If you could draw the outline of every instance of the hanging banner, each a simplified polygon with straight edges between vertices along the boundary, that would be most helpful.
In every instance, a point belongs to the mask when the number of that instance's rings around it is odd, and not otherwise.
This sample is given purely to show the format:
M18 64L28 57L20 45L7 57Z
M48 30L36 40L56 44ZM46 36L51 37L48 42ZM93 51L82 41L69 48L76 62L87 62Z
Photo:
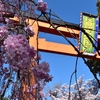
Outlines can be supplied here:
M81 13L80 26L82 28L88 33L88 35L91 39L96 47L97 47L98 43L97 44L98 40L98 36L99 24L98 26L99 22L99 18L96 16L89 14L85 13ZM80 41L79 46L80 52L82 52L87 55L95 55L96 51L96 49L95 49L90 41L86 35L81 31L80 34Z

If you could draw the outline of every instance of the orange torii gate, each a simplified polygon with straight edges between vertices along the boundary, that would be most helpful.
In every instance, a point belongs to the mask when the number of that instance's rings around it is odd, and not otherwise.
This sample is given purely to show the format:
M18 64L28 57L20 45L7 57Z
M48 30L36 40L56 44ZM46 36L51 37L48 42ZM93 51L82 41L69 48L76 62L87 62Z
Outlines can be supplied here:
M46 17L42 17L42 16L38 18L38 22L36 21L36 17L38 17L37 14L34 18L34 16L30 16L30 20L29 18L28 21L29 25L32 25L33 28L35 33L34 37L31 37L29 40L30 45L34 47L36 51L37 50L39 51L46 52L60 54L74 56L79 56L79 55L71 45L64 44L58 43L48 41L47 42L45 38L38 38L38 32L45 32L49 34L52 34L61 36L51 25L50 27L50 23L44 18ZM56 26L60 26L56 29L63 33L64 35L64 36L68 37L73 38L77 37L79 39L80 30L79 27L78 29L79 25L71 23L66 22L62 23L61 21L55 19L51 19L55 27ZM97 53L95 56L86 55L82 54L83 57L93 59L100 59L100 57ZM31 80L31 84L35 84L35 80L33 75L32 78L29 80ZM20 20L16 17L12 18L10 18L16 22L17 21L18 21ZM100 43L100 35L98 35L98 43ZM65 23L68 24L68 27L65 26ZM27 87L26 85L24 89L27 89ZM30 99L26 99L24 100L28 100ZM33 100L35 100L34 98ZM78 46L77 47L78 49Z
M79 56L77 52L78 51L74 51L76 50L70 45L58 43L47 41L46 41L45 37L44 39L42 38L38 38L38 32L45 32L49 34L52 34L61 36L52 26L51 27L49 23L45 18L45 17L40 16L42 17L38 18L38 24L36 21L36 17L39 17L37 16L30 16L30 19L28 20L30 25L32 25L33 28L35 33L34 37L31 37L29 41L30 45L34 47L36 51L38 48L38 51L53 53L66 55L75 56ZM73 38L77 37L79 40L79 37L80 31L78 27L79 27L79 25L71 23L65 22L62 23L61 21L55 19L51 19L53 23L56 26L60 26L56 29L63 33L64 35L64 36L68 37ZM97 53L95 56L86 55L82 54L83 57L93 59L100 59L100 57ZM100 33L98 36L98 43L100 43ZM17 17L14 17L13 20L18 21ZM68 24L68 27L65 26L65 24ZM27 14L26 16L28 16ZM78 46L77 47L78 49Z

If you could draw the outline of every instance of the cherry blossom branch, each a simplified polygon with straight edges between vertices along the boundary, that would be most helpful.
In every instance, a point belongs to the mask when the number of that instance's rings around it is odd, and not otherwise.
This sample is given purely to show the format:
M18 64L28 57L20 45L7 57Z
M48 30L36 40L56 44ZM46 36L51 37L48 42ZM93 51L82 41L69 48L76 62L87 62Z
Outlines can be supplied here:
M63 36L63 37L68 43L71 44L72 47L75 49L75 51L78 53L79 56L82 57L83 60L84 62L89 68L95 78L97 81L100 87L100 83L99 80L93 70L92 70L91 66L87 62L83 56L82 55L77 48L73 45L73 43L70 42L59 30L57 30L57 28L53 25L53 23L49 20L48 16L46 15L46 13L43 12L44 17L47 19L47 21L50 23L51 26L53 27L59 34L61 34L61 36ZM85 32L86 35L88 34ZM84 31L83 31L84 32ZM89 37L90 38L90 37ZM91 40L91 39L90 39ZM92 41L91 41L92 42ZM94 47L95 47L95 46Z

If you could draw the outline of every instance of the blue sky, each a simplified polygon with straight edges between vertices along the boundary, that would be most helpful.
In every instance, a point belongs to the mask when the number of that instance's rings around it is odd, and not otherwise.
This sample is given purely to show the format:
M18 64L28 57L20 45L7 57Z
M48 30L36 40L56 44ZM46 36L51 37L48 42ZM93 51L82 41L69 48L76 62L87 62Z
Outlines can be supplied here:
M43 0L46 1L48 4L49 9L53 9L51 10L53 11L60 17L65 21L78 24L80 23L80 14L81 12L85 12L97 15L96 0L51 0L53 1L49 0ZM76 57L69 56L65 55L61 55L49 53L40 52L40 53L42 57L42 61L45 61L49 63L50 65L50 70L51 70L50 74L52 74L54 78L53 78L52 82L51 82L47 85L51 86L57 83L63 83L61 84L65 83L69 84L69 80L71 75L74 70L75 66ZM87 66L86 66L81 58L79 58L78 62L78 66L77 75L78 77L82 75L84 75L84 79L92 79L94 78L90 71L89 70ZM45 37L47 41L52 41L62 43L68 44L64 38L52 35L50 35L46 33L39 33L39 37L43 38ZM77 41L71 39L71 42L72 40L74 44L77 44ZM74 81L74 76L73 79Z

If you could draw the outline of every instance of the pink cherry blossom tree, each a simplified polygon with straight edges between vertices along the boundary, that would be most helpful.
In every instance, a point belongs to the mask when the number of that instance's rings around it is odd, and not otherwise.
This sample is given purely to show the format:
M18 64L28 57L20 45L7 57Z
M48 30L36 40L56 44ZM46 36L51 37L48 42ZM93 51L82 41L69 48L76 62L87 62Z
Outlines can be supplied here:
M38 63L39 56L37 56L38 54L37 55L38 52L34 50L34 47L31 47L29 44L29 38L34 36L35 33L34 32L32 26L30 26L28 22L26 22L27 17L24 16L25 13L34 14L35 12L35 10L40 10L38 11L45 12L47 9L47 3L44 2L40 0L37 5L34 4L32 0L0 0L0 100L3 100L6 96L8 99L9 100L26 100L26 97L28 100L32 100L34 98L38 100L42 100L41 99L43 96L43 92L42 94L43 89L47 82L51 81L52 80L52 76L48 74L50 73L49 64L46 62ZM20 21L15 24L13 20L9 19L12 17L18 17L19 20ZM33 75L35 78L35 84L31 84L30 82L30 78L31 80ZM26 88L23 86L27 86L27 88Z
M49 91L49 95L52 99L53 100L99 100L100 98L100 93L98 93L99 89L99 86L96 80L95 79L85 80L87 81L83 80L83 76L81 76L77 82L75 84L71 85L64 84L62 85L58 88L54 88L54 89Z
M34 50L34 47L29 46L29 38L34 36L34 30L32 26L31 27L27 21L26 23L26 19L30 18L24 14L35 15L35 10L41 11L41 12L53 28L68 41L68 43L72 45L72 47L76 50L79 55L81 55L81 54L77 48L61 33L53 23L48 16L48 15L52 15L60 20L65 23L62 19L53 13L51 9L50 10L51 13L46 12L47 8L48 10L47 3L42 1L44 0L39 0L37 4L32 0L0 0L0 100L3 100L6 96L8 100L26 100L26 97L28 100L32 100L33 98L37 100L41 100L44 95L42 91L47 82L51 81L53 77L49 74L50 70L49 65L47 62L43 62L39 64L38 61L40 57L38 56L38 52ZM66 99L73 100L80 100L81 98L84 100L92 100L99 98L99 94L97 94L97 90L98 85L96 83L96 89L95 91L93 87L90 86L94 86L94 84L93 81L84 82L80 79L79 78L78 85L76 84L70 86L71 91L68 91L69 86L67 85L62 86L60 89L55 89L55 91L56 95L55 96L51 90L50 95L54 100L68 100ZM93 69L87 63L83 56L82 58L87 65L88 66L89 66L91 72L93 73ZM11 18L10 20L11 16L12 18L17 17L19 20L16 24ZM33 78L32 76L36 77L35 78L35 84L31 84L31 79ZM96 75L94 74L93 74L96 79L97 79ZM80 30L83 30L86 35L87 36L86 32L82 29ZM93 84L93 85L89 84L92 82ZM87 37L91 40L91 38ZM97 80L98 82L99 84L99 80ZM66 24L63 25L67 26Z

